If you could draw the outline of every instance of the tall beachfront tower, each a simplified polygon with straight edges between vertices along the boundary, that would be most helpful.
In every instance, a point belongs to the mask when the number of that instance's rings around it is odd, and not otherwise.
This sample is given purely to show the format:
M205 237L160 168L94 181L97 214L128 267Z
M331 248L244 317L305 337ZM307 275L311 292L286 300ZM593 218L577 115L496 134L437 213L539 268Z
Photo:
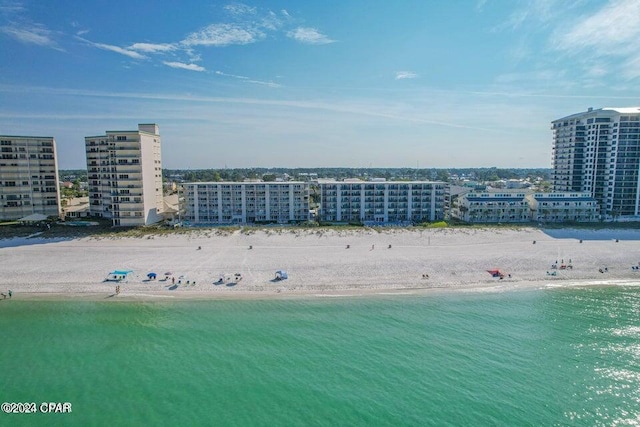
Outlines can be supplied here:
M571 191L586 192L598 201L603 217L607 219L639 216L640 210L640 106L629 108L611 108L591 109L556 120L552 122L553 137L552 158L553 173L552 182L554 191Z
M90 215L112 219L114 226L136 226L147 225L160 221L163 206L161 149L161 141L157 124L139 124L137 131L107 131L105 135L85 137L89 189Z
M17 219L34 214L59 217L60 213L60 198L58 182L58 169L55 139L51 137L23 136L12 136L0 135L0 219L5 220Z

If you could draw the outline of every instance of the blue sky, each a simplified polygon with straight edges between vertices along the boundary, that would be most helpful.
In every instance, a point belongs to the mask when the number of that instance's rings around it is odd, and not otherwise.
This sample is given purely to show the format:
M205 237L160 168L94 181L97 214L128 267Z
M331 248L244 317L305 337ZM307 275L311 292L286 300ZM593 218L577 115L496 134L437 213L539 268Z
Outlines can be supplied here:
M163 142L163 166L169 168L286 167L550 167L551 145L550 121L591 107L640 106L640 0L611 0L341 1L198 2L186 1L40 1L0 0L0 134L55 136L60 168L85 168L84 137L112 130L136 129L138 123L158 122Z

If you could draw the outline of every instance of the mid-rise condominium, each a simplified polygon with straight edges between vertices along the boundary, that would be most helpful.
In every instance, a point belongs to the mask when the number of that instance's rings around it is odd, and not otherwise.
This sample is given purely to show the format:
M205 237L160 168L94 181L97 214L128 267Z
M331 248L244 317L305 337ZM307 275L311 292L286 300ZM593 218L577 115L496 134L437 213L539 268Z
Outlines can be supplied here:
M553 169L552 182L554 191L567 192L587 192L599 203L600 211L605 219L640 216L640 106L631 108L610 108L592 109L552 121L553 139L552 155Z
M411 182L398 181L378 182L350 181L320 181L321 207L319 211L319 220L325 222L390 223L414 223L443 220L448 209L448 184L441 182L415 181Z
M184 218L188 223L204 225L227 224L278 223L284 224L309 221L309 200L310 184L306 182L290 182L200 182L184 184L186 213Z
M17 219L34 214L39 214L47 216L60 216L60 199L58 181L58 170L55 139L51 137L19 136L0 136L0 220Z
M90 215L112 219L114 226L135 226L152 224L162 219L161 214L163 207L161 149L159 129L156 124L138 124L138 130L126 131L107 131L105 135L85 137L85 141L89 187Z

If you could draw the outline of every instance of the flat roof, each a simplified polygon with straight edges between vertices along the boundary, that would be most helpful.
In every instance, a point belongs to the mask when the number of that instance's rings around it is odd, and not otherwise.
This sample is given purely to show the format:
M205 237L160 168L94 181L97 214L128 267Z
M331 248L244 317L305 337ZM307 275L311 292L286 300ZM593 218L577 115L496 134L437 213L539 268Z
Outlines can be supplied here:
M525 197L467 197L468 202L469 201L484 201L488 202L501 201L522 201L526 199Z
M580 117L591 114L595 115L596 113L605 111L608 112L616 112L620 114L640 114L640 107L604 107L602 108L589 110L577 113L558 119L552 121L552 123L558 122L574 118Z
M266 184L273 185L271 184L277 185L300 184L304 184L309 185L309 182L301 181L257 181L247 182L239 181L241 182L229 181L216 181L212 182L211 181L207 182L193 182L183 183L182 185L217 185L259 185Z
M535 201L597 201L593 198L589 197L539 197L539 198L534 196Z
M42 136L14 135L0 135L0 138L20 138L39 139L55 139L55 137L51 136Z
M376 185L395 184L393 185L400 184L446 184L445 182L439 181L354 181L340 181L332 180L330 181L318 181L319 184L351 184L360 185L367 184Z

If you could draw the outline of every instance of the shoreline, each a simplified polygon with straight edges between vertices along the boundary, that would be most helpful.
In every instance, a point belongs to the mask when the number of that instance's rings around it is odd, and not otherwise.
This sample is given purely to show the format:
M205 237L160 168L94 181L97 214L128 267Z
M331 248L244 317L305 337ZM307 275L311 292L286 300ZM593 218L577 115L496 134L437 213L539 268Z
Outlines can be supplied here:
M16 300L25 301L65 301L114 302L157 302L202 301L280 300L298 300L342 298L369 298L386 297L467 294L517 292L541 290L551 290L581 288L608 287L640 287L640 280L586 280L563 283L536 282L523 284L519 282L511 286L506 284L501 286L467 286L463 287L437 286L421 288L396 288L392 289L376 288L359 289L353 288L330 290L302 290L281 292L273 291L250 291L216 292L198 291L178 293L168 293L160 291L153 292L124 292L118 295L95 292L78 292L74 291L64 292L25 292L6 299L6 301Z
M500 292L524 289L620 285L640 283L640 271L633 268L640 263L640 230L543 230L531 228L509 229L444 229L327 230L252 230L249 234L239 231L223 235L204 230L191 234L146 237L58 239L48 240L40 237L1 240L0 244L3 272L0 276L0 292L13 291L13 299L38 300L66 300L160 301L195 300L330 298L389 295L420 295L442 293ZM109 272L124 269L133 271L124 282L104 282ZM274 273L279 270L288 271L289 279L274 281ZM493 277L487 272L498 268L504 275L503 279ZM155 272L160 280L147 280L148 272ZM112 296L118 284L122 293ZM561 264L571 265L571 269L561 269ZM170 276L175 279L176 286L171 286ZM164 272L172 273L164 281ZM217 282L222 275L225 282Z

